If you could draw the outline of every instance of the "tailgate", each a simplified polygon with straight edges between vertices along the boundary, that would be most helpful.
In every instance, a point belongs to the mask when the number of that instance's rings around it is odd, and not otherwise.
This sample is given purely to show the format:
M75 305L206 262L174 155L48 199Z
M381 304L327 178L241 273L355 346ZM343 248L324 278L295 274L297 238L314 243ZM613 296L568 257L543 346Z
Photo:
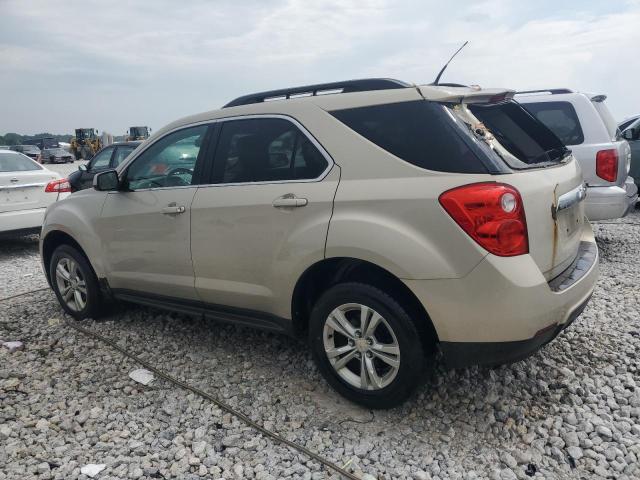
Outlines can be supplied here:
M452 107L452 113L465 122L480 144L486 145L488 154L494 155L510 168L511 173L500 176L495 180L515 186L522 196L527 224L530 254L547 280L556 276L571 264L578 252L584 221L584 205L585 189L580 165L555 134L515 102L507 101L495 103L477 103Z
M59 177L49 172L39 170L35 171L7 172L0 173L0 213L4 212L44 208L57 199L56 193L46 193L45 188L48 182Z
M556 276L569 266L577 254L581 237L582 225L586 221L584 213L584 190L581 171L578 162L574 160L560 166L526 171L504 177L505 182L517 188L521 194L525 210L529 241L530 254L548 281Z

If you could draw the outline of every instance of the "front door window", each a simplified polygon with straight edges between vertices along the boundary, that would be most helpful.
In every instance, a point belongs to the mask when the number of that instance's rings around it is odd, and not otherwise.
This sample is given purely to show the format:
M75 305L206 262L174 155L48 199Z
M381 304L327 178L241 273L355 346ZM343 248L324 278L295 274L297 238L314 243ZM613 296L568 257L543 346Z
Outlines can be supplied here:
M133 191L154 188L177 187L193 185L194 179L194 174L196 163L207 128L205 125L188 128L172 133L156 142L138 157L127 170L126 179L129 190Z

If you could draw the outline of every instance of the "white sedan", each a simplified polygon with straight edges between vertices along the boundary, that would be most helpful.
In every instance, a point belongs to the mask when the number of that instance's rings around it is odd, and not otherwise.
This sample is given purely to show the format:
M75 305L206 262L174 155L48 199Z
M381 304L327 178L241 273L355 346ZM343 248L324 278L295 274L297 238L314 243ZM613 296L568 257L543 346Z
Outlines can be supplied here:
M27 231L39 231L43 221L45 211L48 206L58 200L70 194L70 186L67 180L63 178L57 173L49 170L21 153L8 150L0 150L0 232Z

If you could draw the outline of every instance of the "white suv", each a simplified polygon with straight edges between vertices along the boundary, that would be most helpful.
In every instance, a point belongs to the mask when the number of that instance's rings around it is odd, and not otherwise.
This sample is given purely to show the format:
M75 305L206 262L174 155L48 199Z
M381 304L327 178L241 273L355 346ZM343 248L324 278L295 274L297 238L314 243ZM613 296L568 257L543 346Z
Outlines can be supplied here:
M628 176L630 165L630 149L627 141L621 137L616 123L605 104L606 96L577 92L567 89L552 89L520 92L514 98L555 133L571 151L580 164L587 186L586 213L589 220L602 220L623 217L634 207L638 197L638 190L632 178Z
M48 209L41 236L41 254L47 277L65 311L79 319L102 314L105 303L116 298L307 337L319 370L333 387L350 399L373 408L387 407L405 400L438 347L449 366L493 365L526 357L552 339L582 312L595 286L599 253L583 209L584 189L579 165L554 134L512 100L512 90L410 85L389 79L369 79L259 93L242 97L217 110L178 120L156 133L115 169L94 176L94 188L77 192Z

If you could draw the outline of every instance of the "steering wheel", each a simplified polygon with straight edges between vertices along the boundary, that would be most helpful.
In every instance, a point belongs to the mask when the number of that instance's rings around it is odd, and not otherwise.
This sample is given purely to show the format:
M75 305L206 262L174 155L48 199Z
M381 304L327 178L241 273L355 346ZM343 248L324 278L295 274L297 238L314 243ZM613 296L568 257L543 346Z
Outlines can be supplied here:
M178 167L168 172L167 176L169 176L185 174L193 175L193 169L191 169L184 167Z

